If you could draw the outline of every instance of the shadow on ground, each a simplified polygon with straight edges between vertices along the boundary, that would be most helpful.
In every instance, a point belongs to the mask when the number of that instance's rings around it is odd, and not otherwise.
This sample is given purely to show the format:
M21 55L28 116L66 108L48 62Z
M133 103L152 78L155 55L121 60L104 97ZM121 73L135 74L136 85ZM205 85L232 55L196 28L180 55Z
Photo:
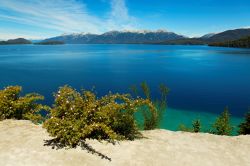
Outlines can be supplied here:
M103 159L105 159L111 161L111 158L100 152L99 152L96 150L91 146L84 141L83 141L78 145L80 146L82 150L87 150L87 152L100 157ZM44 146L51 146L53 150L54 149L56 148L56 150L66 148L68 147L64 145L65 144L60 143L58 139L52 139L48 140L44 140Z

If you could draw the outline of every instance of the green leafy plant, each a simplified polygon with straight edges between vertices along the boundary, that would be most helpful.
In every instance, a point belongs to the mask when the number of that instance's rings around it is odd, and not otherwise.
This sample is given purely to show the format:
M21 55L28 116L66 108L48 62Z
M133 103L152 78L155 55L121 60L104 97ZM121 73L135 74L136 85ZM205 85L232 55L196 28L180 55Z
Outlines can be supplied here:
M201 122L198 118L196 121L195 119L192 123L192 129L190 126L190 128L184 125L185 124L180 124L178 128L180 131L191 132L197 133L201 131Z
M146 98L150 100L151 96L151 94L150 89L148 85L145 81L141 83L141 88Z
M9 86L2 90L0 90L0 118L1 120L6 119L16 119L20 120L21 119L25 119L30 120L36 123L42 122L44 118L43 118L39 112L43 110L47 110L50 108L48 107L38 103L38 101L40 101L44 99L44 97L38 94L34 93L25 95L26 96L21 96L22 87L18 86Z
M150 108L146 107L141 107L142 112L144 119L144 130L150 130L154 129L159 125L158 116L159 116L157 110L153 112L150 111Z
M156 105L157 109L158 117L157 121L158 125L160 124L162 119L163 119L163 116L166 111L167 107L167 96L169 92L169 90L165 84L160 84L159 87L160 94L161 98L160 99L155 101L154 104Z
M148 109L154 116L156 110L151 101L147 99L138 98L134 99L128 94L114 94L110 93L98 99L93 92L84 90L80 93L68 86L65 86L60 88L58 92L55 95L55 103L50 113L49 119L46 120L43 126L47 129L48 133L56 139L57 141L66 146L74 147L89 138L101 140L106 140L111 141L127 139L132 140L141 136L133 114L143 107Z
M226 107L222 113L216 120L212 127L212 132L213 134L222 135L231 135L231 133L233 128L230 123L230 116L228 108Z
M138 96L138 90L136 85L133 85L129 88L132 93L136 96Z
M167 96L169 92L169 90L166 85L162 83L163 84L160 84L159 88L161 96L161 101L160 99L161 103L160 101L161 104L160 104L163 109L164 107L164 110L167 106Z
M143 129L146 130L150 130L155 129L158 125L158 112L156 112L152 113L148 107L143 106L139 108L139 111L142 113L144 121L143 125ZM146 82L142 82L140 85L143 94L146 98L146 99L150 101L151 100L151 96L150 89L147 83ZM139 95L138 89L137 89L136 85L132 85L130 88L130 89L133 93L134 94L138 97ZM157 106L156 107L157 109Z
M192 124L193 128L193 132L197 133L201 131L201 122L198 118L198 120L194 120Z
M250 134L250 110L245 116L245 121L243 122L239 125L239 129L238 133L242 135L245 135Z
M141 107L140 109L140 113L141 111L143 116L144 122L143 129L146 130L151 130L156 128L159 127L161 121L164 113L166 110L167 104L166 99L167 101L167 96L169 92L169 90L164 84L160 84L159 89L161 98L158 100L156 100L152 101L151 95L150 88L146 82L145 81L140 84L140 87L144 96L153 103L157 111L153 113L147 108L149 107ZM136 85L134 85L130 87L130 89L137 97L139 93L137 88Z
M178 126L178 130L186 132L193 132L192 128L190 128L183 124L181 124Z

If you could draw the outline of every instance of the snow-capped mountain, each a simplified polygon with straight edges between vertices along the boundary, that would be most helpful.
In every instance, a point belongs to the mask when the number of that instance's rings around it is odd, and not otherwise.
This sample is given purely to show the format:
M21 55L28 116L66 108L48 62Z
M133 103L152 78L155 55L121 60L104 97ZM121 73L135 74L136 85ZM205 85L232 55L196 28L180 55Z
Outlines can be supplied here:
M52 41L61 41L68 44L84 44L88 43L94 38L98 36L99 35L93 34L88 34L78 33L80 34L75 33L73 34L64 34L60 36L55 37L43 40L45 41L43 42Z
M199 38L203 39L207 39L217 34L215 33L210 33L206 34Z
M150 31L146 30L134 31L123 30L125 31L111 31L101 34L101 35L85 33L64 34L63 35L47 39L44 41L63 41L64 43L71 44L106 44L104 43L111 44L134 43L152 43L170 40L173 40L185 38L184 36L176 34L172 32L165 31L165 30Z

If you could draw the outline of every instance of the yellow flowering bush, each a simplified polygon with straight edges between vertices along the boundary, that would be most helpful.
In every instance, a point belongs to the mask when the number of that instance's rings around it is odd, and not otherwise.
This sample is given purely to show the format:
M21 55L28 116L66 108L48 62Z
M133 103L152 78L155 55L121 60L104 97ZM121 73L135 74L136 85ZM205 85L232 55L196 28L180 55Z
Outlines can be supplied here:
M22 87L18 86L9 86L2 90L0 90L0 120L7 119L16 119L20 120L21 119L25 119L33 121L34 123L38 123L42 121L44 119L43 118L39 112L42 110L47 110L50 108L48 107L43 105L36 102L44 99L44 97L38 94L34 93L25 95L26 96L21 96Z
M112 141L125 139L132 140L139 136L140 136L134 116L134 113L143 107L149 109L153 116L157 116L155 107L149 99L138 98L134 99L128 94L117 94L110 93L100 98L97 98L94 92L84 90L79 92L68 86L60 87L59 90L55 95L55 103L50 113L49 119L46 120L43 126L47 129L48 133L56 139L60 143L66 146L74 147L76 146L86 139L90 138L95 139Z

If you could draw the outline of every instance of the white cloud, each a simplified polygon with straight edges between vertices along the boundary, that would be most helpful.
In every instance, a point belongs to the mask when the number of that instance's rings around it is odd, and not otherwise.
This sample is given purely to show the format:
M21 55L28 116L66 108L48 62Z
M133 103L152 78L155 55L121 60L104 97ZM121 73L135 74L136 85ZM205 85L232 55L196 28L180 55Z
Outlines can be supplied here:
M108 18L104 19L98 17L93 15L89 14L88 10L85 4L79 1L73 0L21 0L4 0L0 2L0 10L9 12L0 12L0 21L14 22L20 24L28 26L37 27L41 29L51 30L55 31L59 33L86 32L95 33L100 33L104 32L108 30L118 29L133 29L135 25L135 18L129 15L128 10L125 3L125 0L110 0L111 10L108 14Z
M129 15L128 10L125 3L125 0L111 0L111 12L109 16L108 23L110 30L119 29L123 30L128 29L134 29L137 27L136 24L136 18L132 16Z

